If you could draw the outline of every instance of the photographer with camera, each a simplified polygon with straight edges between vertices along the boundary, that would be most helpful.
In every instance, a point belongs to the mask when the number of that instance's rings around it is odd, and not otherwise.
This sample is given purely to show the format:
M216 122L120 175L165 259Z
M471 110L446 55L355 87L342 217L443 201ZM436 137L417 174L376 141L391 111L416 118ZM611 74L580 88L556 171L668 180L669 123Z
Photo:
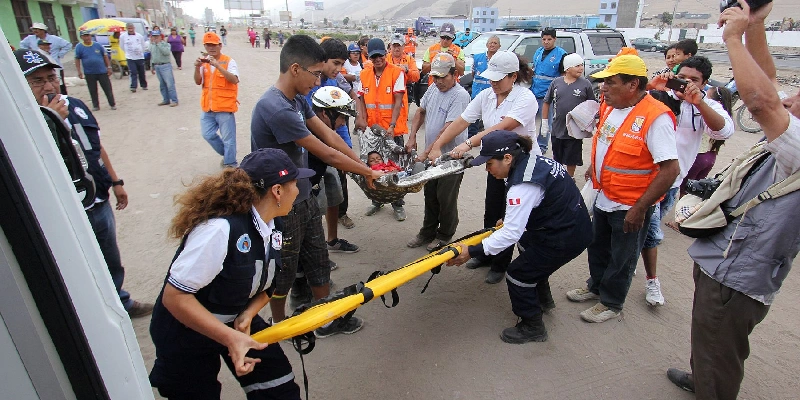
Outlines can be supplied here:
M688 252L694 261L695 288L691 330L691 373L672 368L667 371L668 378L679 387L696 393L698 399L736 399L744 376L744 361L749 357L749 334L766 316L800 248L800 214L796 211L800 203L800 192L795 191L776 198L768 198L731 221L719 232L695 241ZM750 201L770 186L800 171L800 94L781 100L774 87L776 70L767 45L764 22L772 7L770 3L751 10L752 5L740 0L739 7L726 8L720 16L719 25L724 27L723 36L741 97L755 119L763 127L766 138L765 153L745 177L738 192L722 205L724 210L731 210Z
M675 113L677 122L675 136L680 172L677 178L661 201L655 207L641 254L646 274L646 290L645 301L652 306L659 306L665 303L657 273L657 247L665 237L660 223L676 200L680 186L694 162L704 133L714 140L725 140L734 133L734 123L720 103L708 98L703 90L712 73L712 64L706 57L695 56L685 60L678 66L676 75L669 71L657 76L647 85L664 92L658 97L664 97Z

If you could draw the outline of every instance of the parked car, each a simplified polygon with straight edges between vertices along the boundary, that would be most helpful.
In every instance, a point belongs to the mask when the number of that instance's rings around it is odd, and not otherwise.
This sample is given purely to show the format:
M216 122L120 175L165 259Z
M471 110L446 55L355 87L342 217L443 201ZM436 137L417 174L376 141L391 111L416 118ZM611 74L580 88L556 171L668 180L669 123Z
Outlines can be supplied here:
M575 28L557 28L556 45L561 47L568 53L578 53L585 59L585 70L584 75L588 76L606 67L610 58L617 54L620 48L630 46L623 34L617 30L605 28L581 29ZM511 50L530 62L537 49L541 46L541 33L537 30L519 30L506 28L506 30L483 32L464 48L465 56L465 76L461 77L460 84L470 91L472 79L471 73L472 63L472 56L486 51L486 43L490 37L496 35L500 40L501 50ZM427 76L423 76L415 87L414 93L420 98L427 88ZM599 87L595 82L595 95L599 94Z
M666 43L650 38L637 38L632 41L632 45L638 50L655 52L657 51L662 52L666 50L668 46Z

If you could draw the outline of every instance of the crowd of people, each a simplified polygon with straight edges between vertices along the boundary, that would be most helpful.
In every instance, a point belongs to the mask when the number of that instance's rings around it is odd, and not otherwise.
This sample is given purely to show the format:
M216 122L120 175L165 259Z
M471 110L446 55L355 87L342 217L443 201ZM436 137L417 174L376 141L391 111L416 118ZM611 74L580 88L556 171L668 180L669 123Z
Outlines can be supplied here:
M657 271L657 248L664 238L662 227L676 200L686 194L688 180L704 178L710 170L708 157L734 133L729 92L708 86L713 66L690 41L680 41L665 52L666 67L652 75L634 49L625 48L590 79L602 82L598 103L580 56L555 46L557 30L545 29L533 61L500 49L499 37L491 37L468 71L460 45L467 39L446 22L440 29L439 41L424 51L421 70L416 65L417 42L412 29L387 41L366 37L350 45L329 37L320 43L306 35L292 35L281 47L278 79L255 103L250 125L251 153L237 162L235 113L238 109L239 75L236 61L222 52L228 30L203 34L204 54L194 60L194 80L201 90L201 135L222 158L220 172L193 185L177 201L179 209L170 226L170 236L182 239L155 305L132 300L122 286L124 274L117 247L109 188L114 192L118 211L127 206L127 194L100 141L99 125L85 103L59 93L58 62L37 47L59 42L45 32L24 40L15 54L37 102L61 113L82 146L98 189L96 202L86 209L122 303L132 318L153 314L150 329L157 355L149 380L167 398L219 397L220 356L234 373L249 398L298 399L301 393L280 345L256 343L248 334L285 320L287 296L299 303L323 299L331 293L331 252L356 253L360 247L340 237L337 226L356 227L348 213L347 173L363 176L369 187L384 175L403 171L379 153L360 155L353 148L353 136L372 128L421 161L439 162L444 155L457 159L477 150L472 166L486 165L484 228L499 227L478 245L451 244L458 252L448 263L472 269L488 266L485 283L505 282L517 323L500 331L501 341L516 344L549 340L542 316L556 308L548 280L555 271L586 252L588 260L587 283L566 293L568 301L594 303L578 316L586 322L601 323L620 317L641 256L645 271L645 300L652 308L666 305ZM742 381L752 329L765 318L799 250L798 191L758 203L717 231L696 240L688 251L694 262L695 295L692 313L691 370L669 369L667 379L703 399L735 399ZM742 99L764 131L765 153L722 208L734 210L800 170L800 93L791 97L777 91L775 66L767 47L764 23L772 4L753 10L743 1L740 8L727 8L718 19ZM170 38L179 34L151 30L149 43L129 26L120 38L131 71L130 90L147 89L143 52L150 50L152 71L161 83L162 105L178 106L170 54L180 70L181 59ZM463 172L425 182L423 224L406 245L436 250L452 242L459 223L458 199ZM103 48L81 31L82 42L76 49L76 66L90 85L93 111L99 108L96 84L100 83L112 108L116 105L108 83L109 60ZM365 324L361 318L351 314L328 322L314 331L318 338L359 332ZM591 154L584 177L593 196L584 196L574 173L583 163L582 138L591 137ZM430 85L412 114L406 85L427 75ZM587 112L595 122L587 135L571 122ZM403 199L391 202L394 219L406 220ZM474 76L471 94L457 83L466 71ZM385 205L374 200L363 215L375 215ZM269 304L271 320L263 320L257 312ZM470 204L461 210L479 216L480 208ZM248 34L253 47L258 34L253 28ZM264 30L265 47L272 37Z

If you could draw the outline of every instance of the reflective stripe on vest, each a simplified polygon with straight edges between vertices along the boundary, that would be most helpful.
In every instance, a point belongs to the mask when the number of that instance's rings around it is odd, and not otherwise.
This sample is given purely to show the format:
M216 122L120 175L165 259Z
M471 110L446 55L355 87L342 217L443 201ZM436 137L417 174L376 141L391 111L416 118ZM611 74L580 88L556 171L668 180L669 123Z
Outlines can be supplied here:
M366 107L368 109L378 109L391 110L393 106L392 104L367 104Z
M621 174L638 175L647 175L653 172L653 170L651 169L642 170L628 169L621 169L608 166L604 166L604 170L606 170L617 173Z

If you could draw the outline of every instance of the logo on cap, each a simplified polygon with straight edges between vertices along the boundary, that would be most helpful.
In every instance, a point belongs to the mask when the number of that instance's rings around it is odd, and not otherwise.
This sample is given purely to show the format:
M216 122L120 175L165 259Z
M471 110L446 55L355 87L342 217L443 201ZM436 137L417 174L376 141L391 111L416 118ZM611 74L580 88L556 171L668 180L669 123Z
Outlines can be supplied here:
M341 92L337 90L332 90L330 93L331 98L337 100L341 98Z
M23 55L24 58L27 63L33 63L38 64L44 62L42 58L41 58L39 54L31 51L29 51Z
M288 175L288 170L287 170L283 169L285 170L279 171L279 176L282 177Z

